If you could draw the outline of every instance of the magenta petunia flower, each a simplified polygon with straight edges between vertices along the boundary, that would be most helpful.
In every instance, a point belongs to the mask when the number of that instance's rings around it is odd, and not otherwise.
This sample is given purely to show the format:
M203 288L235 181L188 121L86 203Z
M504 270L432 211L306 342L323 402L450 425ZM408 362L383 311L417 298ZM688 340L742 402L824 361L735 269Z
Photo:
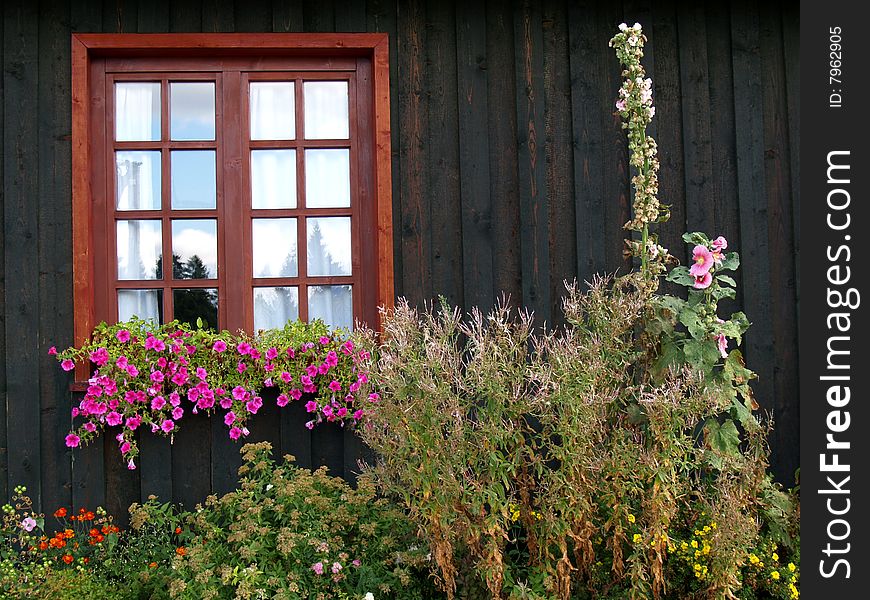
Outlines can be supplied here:
M275 359L276 358L278 354L278 350L274 347L270 347L266 352L266 358L271 361Z
M714 263L714 258L712 253L705 245L696 245L693 251L693 264L690 270L690 274L697 279L698 277L703 275L711 269Z
M106 416L106 423L111 426L116 426L122 423L122 416L118 413L114 411L110 411Z
M242 435L242 431L240 428L236 427L232 427L229 432L229 437L234 440L238 440L241 436Z
M353 419L357 421L361 419L364 414L364 413L363 409L359 409L353 413Z
M316 411L318 407L317 401L311 400L306 403L305 407L307 412L312 413Z
M286 383L290 383L293 379L290 373L285 371L280 374L280 378Z
M66 436L65 441L66 446L72 448L78 447L80 443L80 437L73 433L71 433Z
M165 399L161 396L156 396L151 402L151 409L156 411L160 410L164 407L166 403Z
M290 399L286 394L280 394L277 398L277 404L279 407L283 407L287 405L289 403Z
M53 356L57 354L57 350L55 346L51 346L48 350L48 355L52 355Z
M728 357L727 348L727 340L724 334L720 333L717 337L717 342L718 348L723 359Z
M116 338L119 342L124 343L128 342L131 337L131 332L125 329L120 329L116 334Z
M332 380L329 385L329 389L335 392L340 391L342 387L340 383L336 380Z
M244 362L240 361L239 361L237 366L237 370L239 373L243 373L247 368L247 366Z
M237 346L237 350L240 355L246 355L251 353L252 346L246 342L240 342Z
M171 431L175 428L175 422L170 419L166 419L160 424L160 428L163 432L167 433Z
M227 347L226 343L221 340L217 340L214 344L213 347L213 351L220 353L226 351Z
M314 426L314 422L313 420L305 423L305 427L310 430L312 430Z
M694 288L699 289L706 289L711 285L712 281L712 276L709 271L707 271L700 275L695 275L695 282L693 285Z
M134 461L132 458L128 461L127 466L128 470L135 470L136 468L136 466Z
M171 414L172 414L172 419L177 420L181 419L184 413L184 409L183 408L179 406L174 408Z
M229 426L233 424L236 420L236 416L234 412L231 411L227 413L226 414L224 418L225 425Z
M131 447L131 446L130 442L125 441L121 444L120 449L121 454L126 454L130 451Z
M97 428L95 423L91 422L88 422L84 424L84 429L90 433L94 433L95 432Z
M206 369L202 367L197 367L196 372L196 377L203 381L206 380L208 374L207 373Z
M370 401L374 403L379 402L380 398L379 394L375 392L369 394L369 401Z
M65 371L72 371L75 367L75 365L73 361L69 359L64 359L61 363L61 368Z
M321 345L328 345L330 342L331 341L329 337L325 336L321 336L319 339Z
M232 395L234 399L240 401L244 400L247 394L246 390L241 386L235 386L232 391Z
M141 417L137 415L136 416L130 417L126 420L126 427L132 431L137 429L141 424Z
M159 383L163 382L164 378L165 378L163 372L158 370L151 372L150 377L151 381L156 382L154 383Z

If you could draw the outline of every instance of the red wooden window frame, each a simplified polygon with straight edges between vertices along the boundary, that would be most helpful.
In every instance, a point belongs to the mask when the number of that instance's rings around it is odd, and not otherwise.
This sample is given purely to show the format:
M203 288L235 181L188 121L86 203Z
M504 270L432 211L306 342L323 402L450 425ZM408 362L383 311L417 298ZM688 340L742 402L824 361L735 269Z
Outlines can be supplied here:
M85 341L98 321L117 318L110 313L114 303L107 301L118 285L114 275L97 256L108 251L114 255L114 224L108 207L94 204L114 201L113 188L95 193L94 185L104 185L108 160L105 116L107 71L124 71L135 62L135 71L151 71L150 81L167 77L162 71L172 71L173 77L190 62L190 71L200 73L204 64L211 65L217 77L240 76L240 70L221 72L226 65L256 64L257 78L271 69L286 72L291 62L293 71L304 71L329 65L340 73L341 65L358 65L351 76L364 79L371 94L361 93L354 99L357 121L371 134L360 140L361 151L371 154L370 168L352 168L352 188L358 198L346 212L356 218L353 263L354 313L372 326L378 326L377 306L392 306L394 297L392 254L388 35L368 32L364 34L72 34L72 200L74 332L76 345ZM224 252L224 236L219 235L218 255L239 262L236 269L249 275L243 279L224 278L218 269L220 326L233 331L253 323L252 298L246 298L254 281L243 253ZM249 185L249 168L244 164L223 165L223 198L219 192L217 214L250 219L257 211L241 204L243 186ZM231 98L217 98L217 111L244 113ZM251 148L270 145L242 140L242 147L226 150L247 157ZM244 311L226 312L226 296L243 299ZM181 287L215 287L215 280L183 280ZM305 235L301 235L302 219L297 220L299 263L304 259ZM304 146L318 146L315 140L295 140L298 166ZM171 213L165 209L149 212L148 218L167 218ZM85 364L76 370L77 381L88 378ZM171 272L171 257L166 256L164 239L164 273ZM316 215L320 209L306 209L292 216ZM204 144L221 147L219 125L215 142ZM282 285L281 280L268 280L269 286ZM199 211L185 211L188 218L197 216ZM297 106L302 95L297 81ZM131 218L142 218L141 213L131 211ZM318 278L318 283L331 283L330 278ZM166 141L152 143L157 147L168 146ZM220 157L216 168L222 169Z

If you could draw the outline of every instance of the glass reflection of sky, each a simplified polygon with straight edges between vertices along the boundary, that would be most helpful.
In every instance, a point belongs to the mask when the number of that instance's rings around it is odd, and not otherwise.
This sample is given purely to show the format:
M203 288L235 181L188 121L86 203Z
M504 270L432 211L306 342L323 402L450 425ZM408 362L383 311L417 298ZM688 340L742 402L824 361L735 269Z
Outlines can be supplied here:
M157 220L118 220L116 226L118 280L130 280L157 279L157 265L162 256L162 243L161 222Z
M117 82L115 86L115 140L120 141L157 141L161 139L161 123L160 82Z
M217 278L217 221L213 219L194 220L189 218L182 220L172 220L172 249L173 253L183 265L190 266L192 257L197 256L202 262L207 273L205 277L187 276L183 278Z
M251 140L286 140L295 138L295 98L293 82L251 82L250 87L250 110Z
M337 327L352 329L353 325L352 298L352 289L350 285L332 285L328 286L308 286L309 316L310 321L319 318L332 328Z
M274 219L252 219L253 277L296 277L298 273L297 259L296 218L278 218Z
M307 253L308 276L351 275L351 217L324 217L306 219L308 244Z
M326 208L346 207L350 206L350 190L349 149L307 149L305 155L306 203L307 207Z
M172 140L215 140L215 86L213 82L172 82L170 86L170 124Z
M159 210L161 206L161 174L160 151L117 151L116 156L116 209L121 210Z
M216 181L215 150L185 150L171 152L171 183L172 209L214 209L216 205Z
M289 321L294 321L298 319L298 287L256 287L254 291L254 328L256 332L262 329L272 329L281 328Z
M291 149L282 150L255 150L251 152L251 174L252 208L260 209L296 208L296 151Z
M304 101L304 131L306 139L347 139L349 135L348 106L348 85L346 81L308 81L303 83Z

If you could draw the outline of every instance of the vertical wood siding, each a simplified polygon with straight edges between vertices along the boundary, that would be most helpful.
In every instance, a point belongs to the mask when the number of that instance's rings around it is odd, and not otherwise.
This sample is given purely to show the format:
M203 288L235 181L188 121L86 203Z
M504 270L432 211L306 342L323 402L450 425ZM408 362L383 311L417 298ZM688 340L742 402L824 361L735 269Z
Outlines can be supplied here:
M110 438L71 453L61 444L76 397L68 391L69 380L46 354L49 345L66 346L72 340L70 204L70 33L75 32L384 31L390 33L396 293L419 305L441 295L458 305L489 307L503 294L535 311L540 321L558 325L563 280L628 268L622 256L622 226L630 214L628 151L613 105L620 82L620 69L607 43L619 21L642 22L650 39L644 63L655 82L656 117L652 128L661 148L661 199L671 206L672 220L660 228L663 245L685 260L682 231L700 229L725 236L743 258L738 301L754 324L744 347L748 364L760 374L755 387L760 404L777 422L772 441L776 477L789 483L798 464L797 286L799 199L798 3L739 0L714 5L664 0L542 0L441 2L437 0L102 0L5 1L0 39L3 69L0 85L2 157L0 161L0 340L0 498L16 484L26 484L45 511L63 504L102 504L122 516L128 504L154 494L192 505L210 492L232 488L240 457L220 422L189 418L174 443L144 435L140 469L128 472ZM301 406L280 413L273 408L257 416L251 430L310 468L325 464L336 474L351 477L364 450L353 436L338 429L304 430Z

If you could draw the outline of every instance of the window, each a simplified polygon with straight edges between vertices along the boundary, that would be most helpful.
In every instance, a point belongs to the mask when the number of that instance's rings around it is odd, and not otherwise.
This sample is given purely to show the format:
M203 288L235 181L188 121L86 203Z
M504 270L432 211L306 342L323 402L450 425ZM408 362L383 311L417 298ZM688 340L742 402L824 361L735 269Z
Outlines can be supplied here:
M255 330L280 326L289 319L321 319L334 326L351 326L355 318L377 326L377 306L393 302L387 40L384 34L78 34L73 37L73 209L75 332L77 344L87 337L97 321L125 320L134 315L162 322L175 318L192 323L200 318L217 328Z

